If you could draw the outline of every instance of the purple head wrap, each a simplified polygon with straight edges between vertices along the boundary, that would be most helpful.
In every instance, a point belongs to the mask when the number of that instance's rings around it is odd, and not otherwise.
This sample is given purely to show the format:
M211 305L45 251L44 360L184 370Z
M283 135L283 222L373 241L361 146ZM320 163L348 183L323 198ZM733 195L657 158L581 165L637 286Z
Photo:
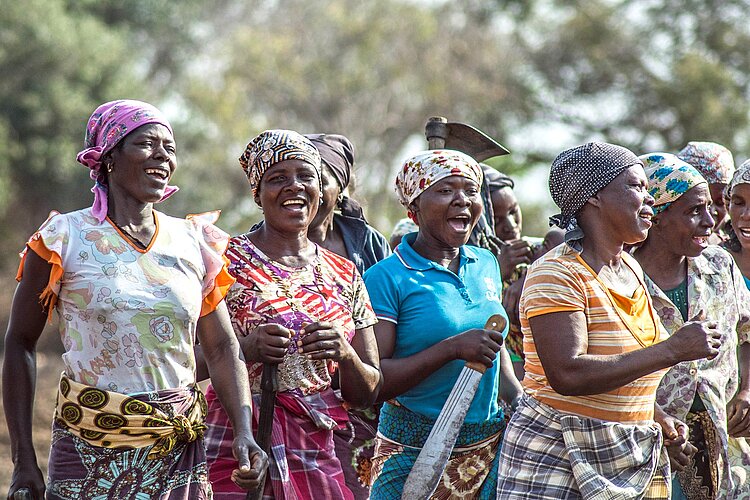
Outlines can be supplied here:
M146 124L156 123L164 126L173 134L172 128L165 116L155 107L147 103L135 100L117 100L102 104L94 111L88 121L84 143L84 148L76 157L77 161L90 169L90 178L96 182L91 190L94 194L94 202L92 208L92 214L101 222L106 218L108 209L107 200L108 186L103 183L102 162L102 157L116 146L125 136L139 127ZM166 199L177 191L177 187L168 185L160 202Z

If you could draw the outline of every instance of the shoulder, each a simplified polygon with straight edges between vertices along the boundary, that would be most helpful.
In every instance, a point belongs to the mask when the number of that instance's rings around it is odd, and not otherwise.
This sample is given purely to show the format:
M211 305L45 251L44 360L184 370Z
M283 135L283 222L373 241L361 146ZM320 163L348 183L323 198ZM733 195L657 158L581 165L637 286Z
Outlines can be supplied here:
M322 261L326 266L333 269L336 273L340 275L353 277L356 269L355 264L348 259L318 245L317 247Z
M693 264L701 273L716 274L729 274L735 265L734 257L726 250L716 245L710 245L700 255L692 259Z
M408 271L397 253L393 253L375 264L365 271L364 276L365 280L382 280L396 275L397 274L402 274Z

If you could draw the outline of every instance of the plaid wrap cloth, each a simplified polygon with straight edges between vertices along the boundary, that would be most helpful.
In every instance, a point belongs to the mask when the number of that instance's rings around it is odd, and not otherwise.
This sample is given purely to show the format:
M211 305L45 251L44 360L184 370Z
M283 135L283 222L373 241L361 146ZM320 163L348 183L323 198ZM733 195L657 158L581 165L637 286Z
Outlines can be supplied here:
M498 499L561 499L608 500L641 499L645 500L668 499L671 493L669 461L662 443L661 431L657 424L645 425L634 425L605 421L561 413L529 396L525 396L507 427L502 447L498 475Z

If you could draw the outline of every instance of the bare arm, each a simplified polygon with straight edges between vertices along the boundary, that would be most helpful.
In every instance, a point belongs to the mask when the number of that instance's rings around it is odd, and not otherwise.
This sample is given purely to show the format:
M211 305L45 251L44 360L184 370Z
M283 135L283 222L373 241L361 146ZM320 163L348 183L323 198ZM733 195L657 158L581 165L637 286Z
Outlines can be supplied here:
M353 406L363 408L369 407L374 403L382 385L382 379L378 349L372 326L357 330L351 344L356 356L351 359L339 361L339 373L340 387L343 399Z
M36 376L36 344L44 328L47 314L38 300L49 279L51 266L35 253L29 250L24 264L23 277L15 292L8 327L5 338L5 350L2 377L4 410L11 443L11 450L14 467L9 496L21 487L29 488L35 498L44 498L44 480L38 465L32 439L32 418Z
M738 354L738 360L740 375L740 385L739 389L727 406L728 432L733 437L750 437L750 343L743 343L739 345Z
M553 389L560 394L574 396L599 394L619 388L643 376L671 366L681 361L716 356L721 336L713 322L689 322L668 339L646 348L619 355L588 355L588 336L586 319L582 311L569 312L565 311L541 315L528 319L538 354L548 380Z
M523 389L514 371L512 362L505 346L500 351L500 384L499 393L501 398L507 403L512 405L519 397L523 395Z
M258 446L253 437L251 425L252 417L251 399L246 366L240 351L239 344L232 328L226 305L223 300L215 311L201 318L198 323L198 335L212 384L231 422L234 434L233 451L239 463L239 470L234 471L233 480L240 486L246 489L255 489L260 482L267 466L267 456Z
M374 330L380 356L381 370L383 374L383 386L378 397L378 401L386 401L402 394L417 385L450 361L461 359L483 363L488 367L492 365L497 353L502 348L502 337L500 333L490 330L474 329L444 340L406 358L392 359L395 348L396 336L396 325L388 321L379 321L375 326Z

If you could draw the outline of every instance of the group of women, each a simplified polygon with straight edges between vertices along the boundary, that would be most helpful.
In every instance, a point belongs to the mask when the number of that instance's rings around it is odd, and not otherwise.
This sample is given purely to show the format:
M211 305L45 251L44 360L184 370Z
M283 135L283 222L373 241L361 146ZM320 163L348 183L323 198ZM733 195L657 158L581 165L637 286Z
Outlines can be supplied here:
M251 140L239 160L264 219L244 234L230 237L214 225L216 213L172 218L153 208L177 190L169 184L177 164L173 128L157 108L136 100L105 102L91 115L79 161L92 171L94 206L66 214L54 213L28 241L22 257L5 345L3 396L15 464L9 497L26 488L33 498L239 498L260 487L264 498L400 498L406 479L466 362L485 369L433 498L690 498L750 498L750 381L750 195L750 162L731 174L725 149L713 143L691 143L677 156L659 152L639 157L621 146L592 142L563 152L554 160L548 184L561 213L551 219L558 227L539 240L521 237L521 217L511 179L455 150L431 150L412 155L398 170L394 187L414 231L399 231L391 244L366 222L361 207L347 195L354 163L354 147L344 136L269 129ZM53 310L58 314L65 370L60 379L46 484L36 459L31 436L36 343ZM278 384L268 456L256 443L264 365L277 365ZM490 229L481 246L467 245L481 216ZM484 329L487 319L498 314L511 321L502 331ZM205 397L196 383L211 377Z

